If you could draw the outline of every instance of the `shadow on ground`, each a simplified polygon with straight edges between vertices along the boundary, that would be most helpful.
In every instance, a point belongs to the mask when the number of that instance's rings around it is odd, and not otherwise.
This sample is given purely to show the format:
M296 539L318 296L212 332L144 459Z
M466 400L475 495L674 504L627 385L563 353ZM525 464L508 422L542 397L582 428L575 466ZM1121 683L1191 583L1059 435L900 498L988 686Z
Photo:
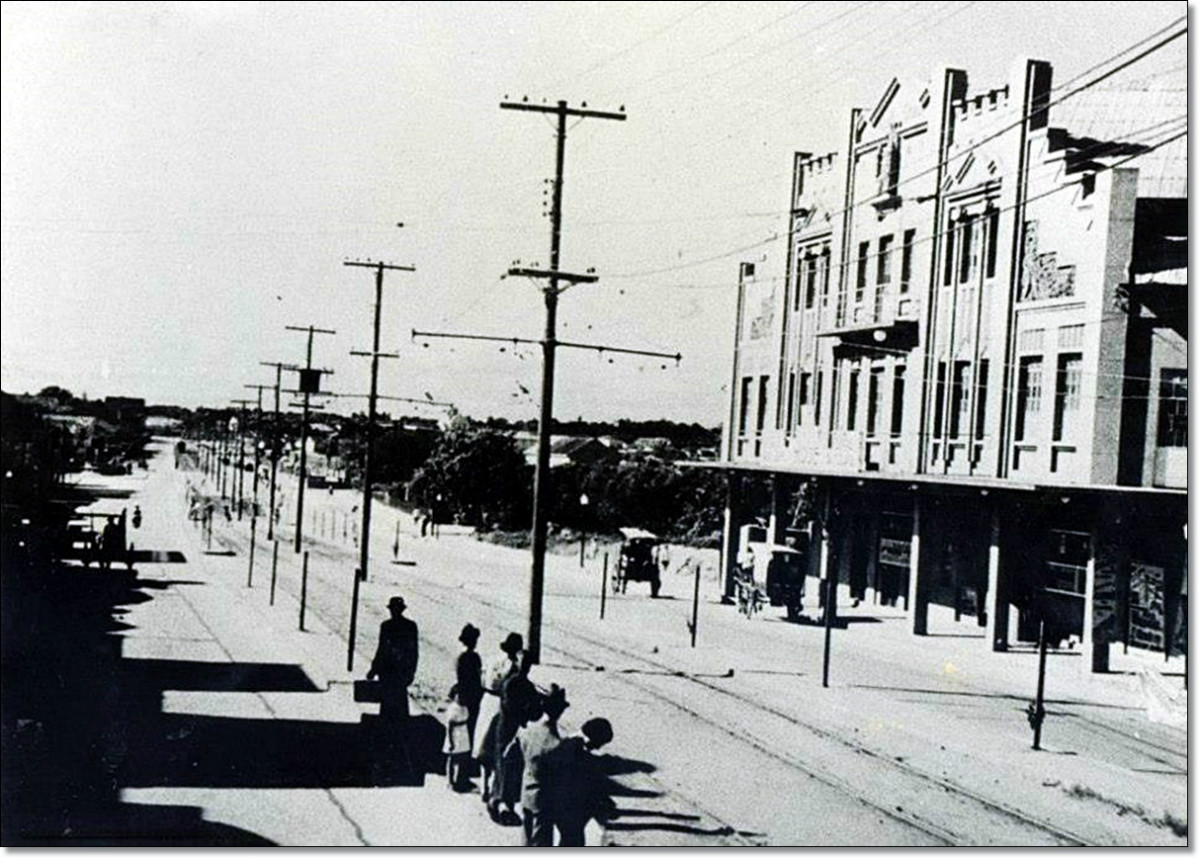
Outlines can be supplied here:
M3 695L0 774L0 842L9 846L259 846L271 843L253 832L204 820L200 807L123 803L119 797L122 787L243 787L284 788L423 784L423 772L441 771L442 726L432 716L413 718L407 748L387 747L369 716L363 724L294 720L224 718L210 715L162 712L165 690L321 693L297 664L219 663L122 658L120 632L132 627L118 617L165 589L202 582L138 579L136 571L87 569L55 563L4 534L2 609Z

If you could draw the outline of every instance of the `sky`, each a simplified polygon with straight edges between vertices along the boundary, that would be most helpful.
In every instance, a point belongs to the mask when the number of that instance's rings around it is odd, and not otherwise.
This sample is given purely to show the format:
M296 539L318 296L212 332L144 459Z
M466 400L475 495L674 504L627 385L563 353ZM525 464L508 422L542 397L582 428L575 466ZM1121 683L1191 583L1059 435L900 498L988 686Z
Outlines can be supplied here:
M904 2L606 3L4 2L0 8L0 273L0 387L13 394L57 384L89 397L140 396L152 403L221 406L274 379L263 361L303 362L307 336L284 327L314 325L338 332L314 339L314 365L334 370L324 386L347 396L330 404L334 412L363 410L370 362L349 352L370 349L375 274L343 261L369 258L416 268L385 275L381 349L401 356L381 361L380 394L451 402L465 414L523 419L537 416L541 347L411 336L412 329L539 339L545 326L542 297L534 280L501 277L515 263L545 267L549 261L548 181L554 174L555 132L551 116L499 109L505 99L625 112L626 121L587 119L570 123L566 142L561 269L599 274L598 283L574 285L560 297L559 339L683 355L681 362L560 348L553 411L559 420L668 419L717 425L726 410L738 262L755 261L762 275L782 277L792 152L841 149L853 106L873 107L892 77L925 79L944 65L968 70L971 91L1001 86L1021 55L1052 61L1058 82L1079 75L1190 11L1186 2ZM1186 87L1187 39L1180 39L1106 82L1110 86ZM384 403L383 409L433 416L432 408Z

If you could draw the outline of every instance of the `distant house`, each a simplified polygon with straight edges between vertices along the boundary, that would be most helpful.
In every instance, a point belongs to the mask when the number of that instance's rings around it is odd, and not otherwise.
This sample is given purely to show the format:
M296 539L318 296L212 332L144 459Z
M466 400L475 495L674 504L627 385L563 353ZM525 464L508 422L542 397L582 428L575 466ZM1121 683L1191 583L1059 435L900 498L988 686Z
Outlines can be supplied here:
M552 436L550 447L550 468L555 468L566 465L575 465L590 466L599 461L619 458L620 454L611 444L599 438L579 436ZM518 433L513 436L527 462L532 465L536 464L537 454L537 436L533 433Z
M119 425L143 427L146 416L146 401L142 398L110 396L104 399L104 409L110 419Z

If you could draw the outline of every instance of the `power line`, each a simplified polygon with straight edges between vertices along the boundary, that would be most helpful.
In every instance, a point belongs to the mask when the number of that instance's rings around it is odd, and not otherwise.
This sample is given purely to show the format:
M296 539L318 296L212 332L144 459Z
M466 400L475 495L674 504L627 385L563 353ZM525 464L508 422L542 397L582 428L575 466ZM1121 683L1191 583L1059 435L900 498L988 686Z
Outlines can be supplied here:
M582 71L551 86L552 89L560 89L564 86L584 78L614 61L651 42L708 6L712 5L713 0L705 0L672 20L643 38L601 59Z
M1020 126L1029 119L1031 112L1022 112L1021 117L1012 123L938 161L933 165L906 177L896 184L898 188L931 174L974 151L983 145ZM693 267L726 258L770 243L780 238L777 232L768 238L725 252L685 263L640 271L609 274L613 278L625 278L655 275ZM1046 110L1067 100L1094 86L1117 72L1126 68L1187 32L1186 28L1160 41L1154 46L1090 82L1073 89L1066 94L1036 108L1038 112ZM828 213L830 217L837 217L869 204L871 200L859 200L843 208Z
M1186 28L1172 34L1096 78L1069 91L1064 95L1037 106L1036 111L1047 110L1087 90L1165 46L1187 32ZM1014 122L1001 128L980 140L960 149L943 160L939 159L935 164L906 177L898 183L896 187L902 187L939 170L964 157L981 146L1020 126L1029 119L1029 113L1022 111L1021 116ZM777 234L766 239L723 253L682 264L641 271L612 274L607 276L615 278L623 278L654 275L692 267L715 261L768 244L779 238ZM870 200L859 200L845 208L829 213L832 218L868 204ZM1128 48L1109 58L1107 62L1128 52ZM779 212L782 216L788 212ZM1139 44L1148 40L1143 39Z

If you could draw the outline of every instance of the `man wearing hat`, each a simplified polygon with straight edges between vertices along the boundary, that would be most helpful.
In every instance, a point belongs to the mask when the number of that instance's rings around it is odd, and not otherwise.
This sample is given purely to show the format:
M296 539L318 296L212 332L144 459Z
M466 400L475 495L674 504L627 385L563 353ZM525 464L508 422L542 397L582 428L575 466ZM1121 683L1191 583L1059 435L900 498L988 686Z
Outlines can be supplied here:
M402 616L407 606L402 597L394 596L387 602L391 617L381 624L377 649L366 679L379 678L382 684L380 715L383 720L390 722L404 722L409 714L407 689L413 682L418 662L418 628L414 622Z

